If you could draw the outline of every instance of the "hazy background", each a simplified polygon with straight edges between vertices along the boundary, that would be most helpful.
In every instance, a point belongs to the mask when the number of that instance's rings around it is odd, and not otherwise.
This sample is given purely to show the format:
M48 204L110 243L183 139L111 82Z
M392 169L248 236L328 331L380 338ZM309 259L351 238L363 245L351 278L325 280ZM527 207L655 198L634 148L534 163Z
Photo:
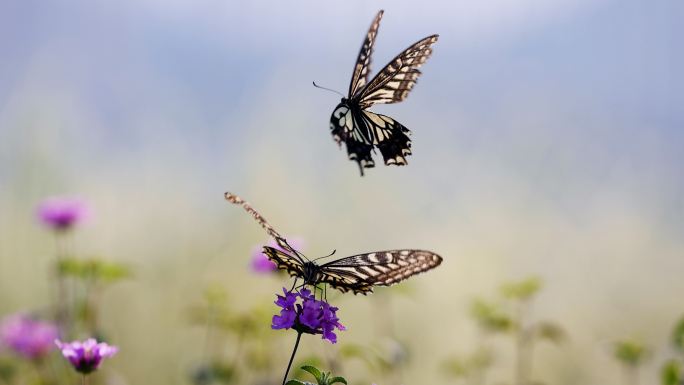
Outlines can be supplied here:
M657 348L641 382L655 384L671 328L684 311L684 107L684 2L676 1L543 0L306 2L302 1L243 2L163 0L103 2L99 1L0 1L0 316L20 309L44 306L51 291L46 278L53 255L53 239L35 220L34 205L49 194L76 194L89 200L98 213L90 225L75 235L81 255L98 255L133 265L137 278L115 287L104 297L103 318L121 352L108 363L130 383L184 384L188 364L199 355L202 331L188 326L183 311L199 299L208 282L221 282L231 289L237 307L271 299L284 283L246 274L250 250L268 237L242 209L224 202L222 192L231 191L250 201L281 233L306 239L308 256L345 255L395 248L425 248L444 256L441 268L415 279L414 297L397 299L394 309L397 333L412 345L412 362L406 370L405 384L449 384L436 369L443 357L473 349L475 328L466 311L472 296L495 297L499 283L537 273L546 284L535 305L535 315L561 323L570 337L562 347L540 344L534 377L555 384L618 384L618 366L600 348L603 342L634 335ZM385 10L375 49L373 74L408 45L435 32L441 35L411 96L402 103L372 108L399 121L414 132L409 167L384 167L379 157L363 178L329 134L329 116L341 97L313 87L311 81L346 93L358 50L373 17L380 8ZM340 333L341 342L363 342L373 337L371 298L348 295L334 299L348 332ZM510 382L513 362L502 359L492 380ZM290 352L282 356L283 370Z

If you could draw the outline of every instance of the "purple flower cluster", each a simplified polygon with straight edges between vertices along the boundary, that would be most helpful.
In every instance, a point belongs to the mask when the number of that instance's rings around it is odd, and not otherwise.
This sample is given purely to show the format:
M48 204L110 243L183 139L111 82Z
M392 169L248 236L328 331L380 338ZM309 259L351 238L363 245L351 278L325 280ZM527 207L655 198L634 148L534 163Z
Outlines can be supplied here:
M269 274L278 271L278 266L262 253L263 246L255 246L252 251L251 267L252 271L258 274ZM304 241L300 238L294 237L289 239L288 243L296 250L302 250L304 247ZM272 239L265 245L286 252L288 251L283 249Z
M277 295L278 299L274 303L282 308L280 315L273 316L273 321L272 329L288 329L292 328L300 333L317 334L322 334L322 338L334 344L337 342L337 337L333 330L336 328L341 331L347 330L344 326L339 323L339 319L336 315L337 308L332 306L324 301L317 301L309 289L304 289L298 293L288 292L286 288L283 288L284 296ZM298 298L302 300L301 304L296 303Z
M53 196L42 201L39 206L37 212L39 219L46 225L58 230L65 230L70 228L76 224L85 220L91 215L91 209L89 205L79 198L67 196Z
M103 358L113 356L118 350L118 346L110 346L105 343L98 343L93 337L84 342L74 341L70 343L63 343L57 339L53 341L62 351L63 356L69 360L76 370L81 373L87 374L98 369L101 363Z
M34 360L42 358L54 348L52 341L58 337L58 328L54 323L43 321L38 321L25 314L20 312L5 317L0 323L0 345L9 348L28 359Z

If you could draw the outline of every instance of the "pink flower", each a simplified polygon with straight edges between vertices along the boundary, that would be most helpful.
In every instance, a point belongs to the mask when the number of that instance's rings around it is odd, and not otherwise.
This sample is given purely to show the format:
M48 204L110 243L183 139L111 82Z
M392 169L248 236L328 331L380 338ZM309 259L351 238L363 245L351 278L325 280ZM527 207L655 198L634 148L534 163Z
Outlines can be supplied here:
M84 342L74 341L70 343L63 343L57 339L53 341L62 351L63 356L67 358L78 372L86 374L94 371L98 369L101 363L103 358L113 356L118 350L118 346L110 346L105 343L98 343L93 337Z
M0 323L0 346L5 346L28 359L35 360L41 358L50 352L54 347L51 342L58 337L58 329L56 325L52 323L44 321L38 321L33 319L24 313L20 312L5 317Z
M258 274L270 274L278 271L278 266L262 253L262 246L255 246L252 250L252 257L250 265L252 271ZM304 242L301 238L295 237L288 240L288 244L296 250L301 251L304 247ZM270 239L266 246L272 247L285 252L273 239Z
M83 200L75 197L67 196L52 196L44 200L39 204L37 212L39 219L46 225L58 230L66 230L90 217L92 211L90 206Z

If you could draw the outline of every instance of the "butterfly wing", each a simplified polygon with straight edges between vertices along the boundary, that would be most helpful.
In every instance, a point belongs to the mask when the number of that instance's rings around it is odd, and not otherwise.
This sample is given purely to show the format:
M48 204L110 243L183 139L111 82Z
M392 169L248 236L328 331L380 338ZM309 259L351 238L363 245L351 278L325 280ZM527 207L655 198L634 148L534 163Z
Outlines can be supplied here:
M356 294L367 294L373 291L372 286L389 286L436 267L441 264L442 258L434 253L422 250L393 250L362 254L333 261L321 266L321 282L329 283L331 287L336 288L344 292L352 291Z
M232 193L226 192L224 198L232 203L242 205L245 210L251 214L268 233L272 237L273 237L279 246L283 249L293 254L298 258L301 259L298 252L291 247L287 242L285 238L280 235L250 204Z
M376 104L393 103L399 102L405 99L412 88L421 72L417 68L422 66L432 52L432 45L438 40L438 35L433 35L419 41L405 50L383 68L360 93L358 99L359 103L362 108L366 108Z
M333 138L341 148L342 142L346 143L348 155L350 160L355 160L359 165L363 177L363 168L373 168L375 164L371 156L371 152L373 148L372 140L365 124L365 119L347 105L340 103L335 109L331 117L330 127Z
M381 10L375 18L367 34L356 62L349 90L349 97L352 98L367 84L367 80L371 67L371 58L374 42L379 26L380 21L384 11Z
M366 126L372 137L373 144L377 146L382 155L386 165L394 164L399 165L408 165L405 156L411 155L411 141L408 136L412 134L407 128L390 117L364 110L361 113Z
M288 254L282 251L268 246L263 246L263 252L269 259L277 265L279 269L285 269L290 276L303 277L303 266L299 258Z

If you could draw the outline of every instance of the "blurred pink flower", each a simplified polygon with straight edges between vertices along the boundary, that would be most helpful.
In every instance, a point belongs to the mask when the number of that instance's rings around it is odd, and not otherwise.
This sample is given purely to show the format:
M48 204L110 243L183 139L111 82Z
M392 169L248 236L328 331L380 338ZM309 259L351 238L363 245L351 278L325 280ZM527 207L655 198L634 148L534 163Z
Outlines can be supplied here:
M53 341L59 334L57 326L50 322L34 320L26 314L22 312L18 312L7 316L0 321L0 346L6 347L27 358L33 360L41 358L47 354L54 348Z
M255 246L252 250L252 256L250 266L253 272L259 274L269 274L278 271L277 265L273 262L269 260L267 256L262 253L262 246ZM301 251L305 247L305 243L302 238L296 237L288 239L288 244L297 251ZM272 247L285 252L273 239L270 239L266 246Z
M98 343L93 337L84 342L74 341L70 343L63 343L59 340L55 338L54 342L62 351L63 356L68 359L77 372L87 374L98 369L104 357L112 357L118 350L118 346L110 346L105 343Z
M92 212L90 205L80 198L69 196L53 196L43 200L38 207L37 214L41 222L48 226L58 230L66 230L90 217Z

